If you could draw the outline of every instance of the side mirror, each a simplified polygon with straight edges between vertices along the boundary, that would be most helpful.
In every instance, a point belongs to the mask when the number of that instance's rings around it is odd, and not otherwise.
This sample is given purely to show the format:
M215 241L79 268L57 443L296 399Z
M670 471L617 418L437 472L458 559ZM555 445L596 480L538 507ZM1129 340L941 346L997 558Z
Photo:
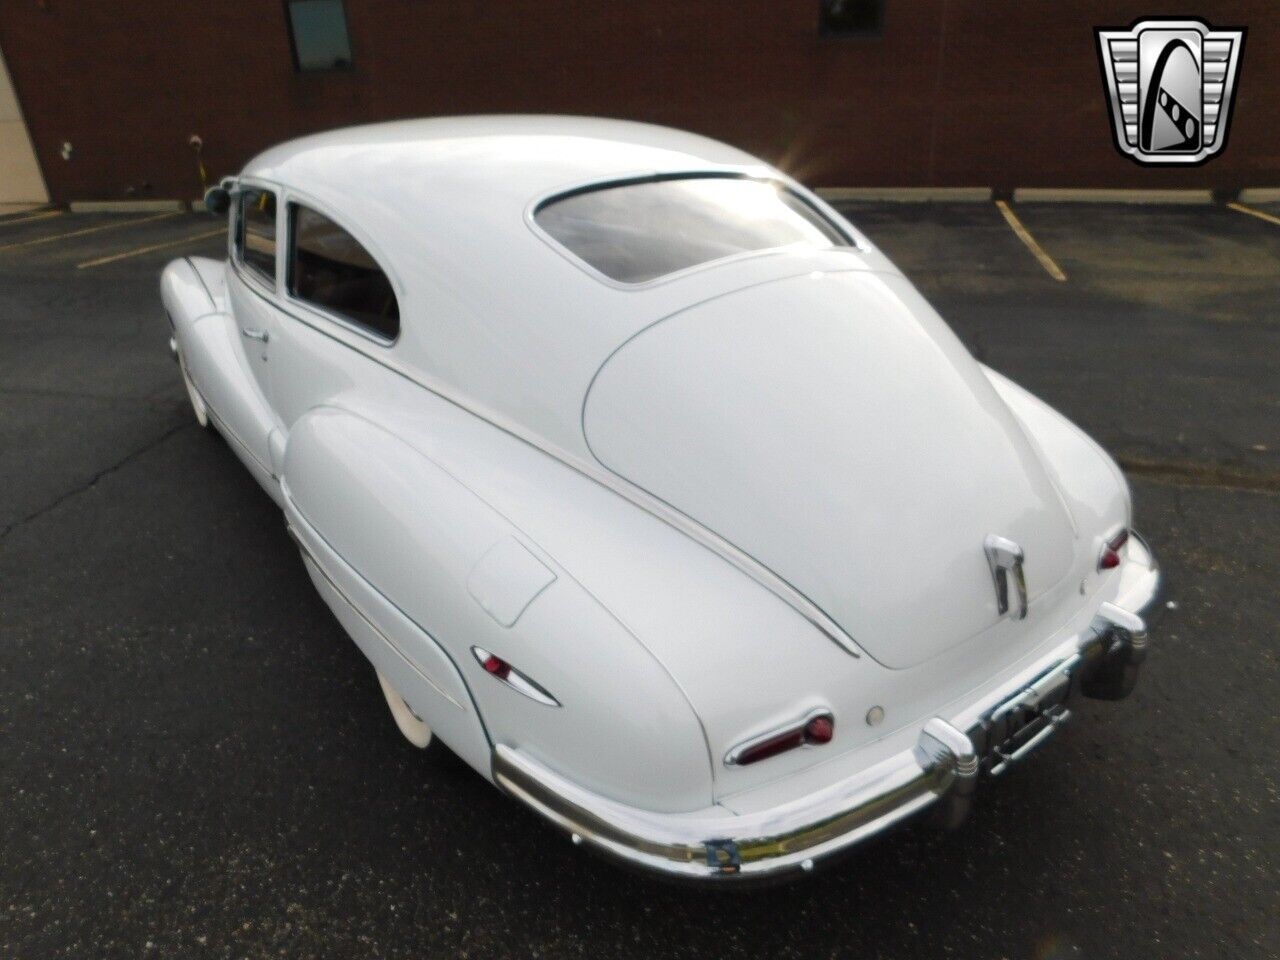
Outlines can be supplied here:
M206 211L215 216L224 216L230 207L231 197L230 192L220 185L211 187L204 193L204 203Z

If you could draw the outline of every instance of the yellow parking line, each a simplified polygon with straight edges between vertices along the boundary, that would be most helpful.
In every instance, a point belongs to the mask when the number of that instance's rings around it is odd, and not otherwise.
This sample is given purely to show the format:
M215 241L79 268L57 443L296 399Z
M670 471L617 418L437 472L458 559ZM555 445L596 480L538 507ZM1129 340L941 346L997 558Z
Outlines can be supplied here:
M226 235L226 226L175 240L141 247L77 264L77 269L94 267L162 249L177 246L218 235Z
M1280 218L1272 214L1235 202L1230 202L1226 204L1228 208L1258 218L1276 225L1280 225Z
M1041 265L1052 278L1063 283L1067 280L1067 276L1051 257L1038 243L1004 200L996 200L996 205L1015 234L1030 251Z
M176 211L171 213L164 213L146 217L108 223L55 235L0 245L0 251L10 249L27 247L52 242L63 239L81 236L108 230L145 223L181 215L181 213Z
M0 220L0 226L22 223L46 219L62 215L64 211L58 210L40 212L25 216L20 216L9 219Z

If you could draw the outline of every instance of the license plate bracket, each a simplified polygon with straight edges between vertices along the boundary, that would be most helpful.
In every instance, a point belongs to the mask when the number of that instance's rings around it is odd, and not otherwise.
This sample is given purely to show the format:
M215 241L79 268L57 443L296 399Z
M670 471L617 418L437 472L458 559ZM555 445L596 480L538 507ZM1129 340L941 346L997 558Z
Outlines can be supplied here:
M982 723L985 747L981 768L990 776L999 776L1008 770L1011 765L1023 759L1047 740L1072 716L1067 705L1070 697L1074 668L1078 664L1072 659L1043 676L1016 695L995 708Z

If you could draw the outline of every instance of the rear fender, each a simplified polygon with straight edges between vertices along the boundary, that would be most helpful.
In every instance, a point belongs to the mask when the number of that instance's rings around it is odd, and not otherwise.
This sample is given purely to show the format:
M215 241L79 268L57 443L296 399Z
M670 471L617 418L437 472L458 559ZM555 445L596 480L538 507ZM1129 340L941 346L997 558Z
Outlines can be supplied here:
M676 684L642 644L531 539L443 468L400 437L349 410L324 405L304 414L291 428L285 453L283 485L286 515L324 569L317 586L349 630L354 622L323 583L324 575L358 603L384 636L383 650L369 656L379 667L400 657L414 668L399 674L405 699L451 748L487 777L491 777L481 724L491 741L519 747L587 788L654 810L673 811L703 808L712 798L709 759L698 719ZM559 705L541 703L486 672L475 655L476 648L496 654L547 691ZM459 677L471 697L460 704L466 724L453 723L459 708L438 694L451 690ZM367 654L376 646L356 621L352 634Z
M1046 461L1056 483L1083 536L1095 539L1094 548L1100 545L1100 537L1114 532L1118 526L1131 526L1131 502L1129 489L1122 472L1112 458L1086 433L1053 408L999 373L984 366L983 371ZM1087 555L1088 561L1096 557L1098 550L1092 549Z

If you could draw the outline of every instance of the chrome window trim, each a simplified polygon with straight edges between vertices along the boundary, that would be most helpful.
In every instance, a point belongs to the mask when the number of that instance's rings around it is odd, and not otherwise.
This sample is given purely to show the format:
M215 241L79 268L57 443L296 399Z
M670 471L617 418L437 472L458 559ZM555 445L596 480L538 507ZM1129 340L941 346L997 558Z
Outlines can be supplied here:
M238 180L232 203L233 216L229 236L230 260L238 276L274 293L278 287L281 268L281 232L280 225L282 188L278 185L256 180ZM243 213L243 194L246 189L273 193L276 200L275 277L268 277L257 268L242 258L242 237L244 228Z
M536 197L526 207L524 217L527 227L544 243L559 255L597 281L617 290L635 292L651 289L713 267L798 250L844 251L865 253L867 249L841 222L830 215L831 208L814 202L814 196L798 184L760 168L698 168L670 173L637 172L633 174L614 175L591 181L559 186ZM815 247L803 242L739 252L696 264L640 282L632 283L615 279L600 271L557 240L537 222L536 215L543 208L556 201L589 192L634 184L686 179L737 179L776 184L799 199L825 224L846 241L846 246Z
M407 312L404 308L406 288L394 271L386 265L389 261L361 230L350 228L347 220L327 205L296 189L286 188L282 208L285 223L286 241L282 249L284 263L280 297L281 302L312 314L321 321L335 324L383 348L395 346L400 340ZM293 219L289 211L296 205L303 206L327 218L351 236L371 257L388 280L396 297L400 320L396 338L386 338L367 326L294 295L291 289L291 281L293 242ZM288 314L299 320L295 314Z
M335 324L356 335L382 348L392 347L399 342L399 335L391 340L354 321L294 296L287 292L282 299L292 307L308 312L324 322ZM282 312L294 319L301 319L281 307Z

